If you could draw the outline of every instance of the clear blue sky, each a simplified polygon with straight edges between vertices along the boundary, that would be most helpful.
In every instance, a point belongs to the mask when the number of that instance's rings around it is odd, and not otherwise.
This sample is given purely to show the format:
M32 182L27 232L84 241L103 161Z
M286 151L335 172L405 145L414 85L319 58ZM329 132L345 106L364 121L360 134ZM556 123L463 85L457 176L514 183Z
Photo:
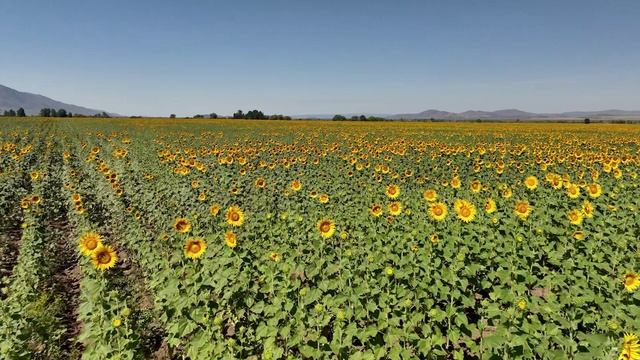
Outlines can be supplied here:
M212 112L229 114L238 109L290 114L363 112L372 113L416 112L431 108L452 111L516 108L537 112L640 108L640 0L569 0L501 1L321 0L138 1L130 0L3 0L0 4L0 84L20 90L44 94L57 100L129 115L189 115Z

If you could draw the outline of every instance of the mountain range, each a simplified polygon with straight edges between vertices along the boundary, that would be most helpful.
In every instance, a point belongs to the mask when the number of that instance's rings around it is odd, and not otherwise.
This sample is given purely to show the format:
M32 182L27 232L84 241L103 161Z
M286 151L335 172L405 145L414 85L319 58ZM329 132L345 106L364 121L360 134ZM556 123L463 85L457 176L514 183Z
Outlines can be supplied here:
M363 113L366 116L380 117L392 120L423 120L427 119L444 120L472 120L481 119L485 120L548 119L579 119L583 118L604 119L640 119L640 110L634 111L616 110L616 109L597 111L577 111L558 113L536 113L523 111L516 109L506 109L494 111L485 111L471 110L460 113L431 109L417 113L391 114L375 114ZM75 114L92 115L99 114L103 111L65 103L41 95L18 91L0 84L0 115L4 110L24 108L27 115L38 115L43 108L64 109ZM309 114L292 116L299 119L331 119L335 114ZM361 115L362 113L341 114L348 118ZM118 116L118 114L108 113L112 116Z
M528 112L516 109L506 109L494 111L485 111L471 110L459 113L431 109L418 113L400 114L385 116L389 119L413 119L463 120L486 119L496 120L519 119L561 119L584 118L619 118L640 117L640 111L630 111L611 109L612 110L590 111L577 111L558 113L536 113Z
M52 99L41 95L18 91L0 84L0 114L5 110L17 110L22 107L27 115L35 115L39 114L41 109L46 108L59 109L63 109L74 114L93 115L102 113L103 111L65 103L58 101Z

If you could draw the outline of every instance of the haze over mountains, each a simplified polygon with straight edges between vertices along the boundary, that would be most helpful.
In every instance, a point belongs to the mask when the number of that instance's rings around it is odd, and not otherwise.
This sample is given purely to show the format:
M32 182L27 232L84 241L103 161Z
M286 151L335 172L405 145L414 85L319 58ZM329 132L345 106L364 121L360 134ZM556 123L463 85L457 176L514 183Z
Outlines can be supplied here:
M603 119L640 119L640 110L630 111L612 109L599 111L577 111L558 113L535 113L523 111L516 109L508 109L493 111L485 111L471 110L460 113L431 109L419 113L387 114L354 113L342 114L348 118L361 115L380 117L392 120L426 120L430 119L441 120L514 120L519 119L523 120L538 119L578 119L582 118ZM57 101L42 95L18 91L0 84L0 113L5 110L23 108L27 115L38 115L43 108L64 109L75 114L92 115L99 114L103 111ZM305 119L330 119L336 114L309 114L305 115L295 115L294 118ZM108 113L114 117L118 114Z
M27 115L35 115L39 114L41 109L46 108L59 109L63 109L74 114L93 115L102 113L103 111L65 103L58 101L52 99L41 95L18 91L0 84L0 112L11 109L16 110L22 107Z

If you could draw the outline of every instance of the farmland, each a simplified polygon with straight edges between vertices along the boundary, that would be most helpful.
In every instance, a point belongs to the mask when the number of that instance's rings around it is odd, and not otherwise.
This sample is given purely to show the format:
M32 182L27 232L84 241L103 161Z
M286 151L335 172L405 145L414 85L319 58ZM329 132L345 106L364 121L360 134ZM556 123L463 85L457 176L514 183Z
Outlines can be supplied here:
M638 342L631 334L640 332L640 127L632 125L428 123L147 119L8 119L0 119L0 352L2 359L208 359L215 358L238 359L415 359L611 359L625 353L638 360Z

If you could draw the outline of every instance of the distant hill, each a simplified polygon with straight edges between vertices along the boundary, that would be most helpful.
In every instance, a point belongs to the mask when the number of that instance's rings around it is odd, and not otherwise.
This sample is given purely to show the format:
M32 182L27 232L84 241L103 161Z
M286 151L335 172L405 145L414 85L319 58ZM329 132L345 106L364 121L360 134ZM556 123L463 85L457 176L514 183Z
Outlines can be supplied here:
M0 84L0 112L11 109L16 110L23 107L27 115L35 115L39 114L42 108L64 109L73 113L74 114L93 115L102 113L103 111L60 102L41 95L18 91ZM116 114L109 114L115 116Z
M340 114L348 118L361 115L381 117L392 120L426 120L430 119L441 120L474 120L478 119L489 120L514 120L518 119L525 120L537 119L541 120L548 119L555 119L559 120L566 119L581 119L585 118L600 119L640 119L640 110L636 111L617 110L587 111L578 111L558 113L536 113L528 112L516 109L507 109L492 111L469 110L464 112L457 113L433 109L429 109L418 113L388 114L350 113ZM304 119L331 119L336 114L308 114L304 115L297 115L293 118Z
M481 111L471 110L459 113L436 110L431 109L418 113L399 114L387 116L388 119L398 119L417 120L426 119L449 120L468 120L483 119L488 120L539 119L561 119L584 118L617 118L640 117L640 111L609 110L595 111L581 111L558 113L535 113L527 112L516 109L508 109L493 111Z

